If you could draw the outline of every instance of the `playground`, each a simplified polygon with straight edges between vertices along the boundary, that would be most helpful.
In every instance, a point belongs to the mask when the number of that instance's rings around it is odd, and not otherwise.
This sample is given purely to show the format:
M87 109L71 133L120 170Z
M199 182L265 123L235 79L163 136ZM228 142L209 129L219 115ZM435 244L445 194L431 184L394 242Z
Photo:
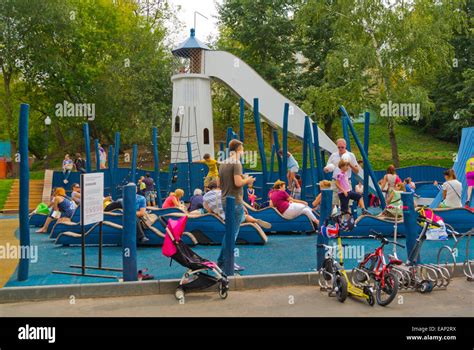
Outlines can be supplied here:
M0 316L156 316L159 308L164 316L416 316L426 309L425 316L472 316L474 269L474 194L474 125L458 129L457 151L449 167L430 165L393 166L385 163L385 169L374 169L372 149L373 111L336 102L338 138L329 136L322 121L276 89L249 64L231 52L215 50L197 38L194 27L187 38L169 52L177 64L171 77L172 87L169 130L156 123L128 143L134 130L125 124L110 124L107 139L113 141L105 147L97 136L94 118L80 121L82 141L80 152L74 161L67 154L61 168L51 166L41 172L41 181L32 178L29 147L37 141L31 138L31 104L20 103L16 161L19 173L10 190L19 192L17 202L4 194L17 209L6 206L0 216ZM229 109L238 111L238 124L226 125L217 122L213 107L216 81L234 94L235 101ZM72 295L82 300L79 309L66 310L64 303ZM452 303L448 313L439 305ZM144 167L143 153L151 157ZM154 309L142 309L148 303L154 303ZM166 141L166 155L159 147ZM287 304L290 295L297 302ZM217 313L215 305L225 305ZM270 296L262 296L267 288Z

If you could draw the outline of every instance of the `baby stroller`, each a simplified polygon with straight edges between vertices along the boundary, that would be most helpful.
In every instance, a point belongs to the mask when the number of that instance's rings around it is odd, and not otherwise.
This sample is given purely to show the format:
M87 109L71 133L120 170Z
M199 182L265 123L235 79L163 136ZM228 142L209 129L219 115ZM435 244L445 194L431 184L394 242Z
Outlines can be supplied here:
M181 236L185 228L188 216L184 216L177 220L168 219L165 223L166 229L164 243L162 249L162 254L177 262L188 269L183 275L176 290L175 295L176 299L183 301L186 292L194 290L203 290L217 284L219 296L223 299L227 298L229 289L227 276L223 272L215 263L203 258L198 255L181 240Z

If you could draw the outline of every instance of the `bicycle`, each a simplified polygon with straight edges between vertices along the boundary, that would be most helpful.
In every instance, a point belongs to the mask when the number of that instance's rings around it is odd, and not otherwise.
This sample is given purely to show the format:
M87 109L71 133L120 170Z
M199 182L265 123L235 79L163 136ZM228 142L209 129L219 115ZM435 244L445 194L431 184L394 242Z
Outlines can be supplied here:
M381 245L376 248L374 252L366 254L364 258L354 270L353 277L358 283L368 282L367 275L373 280L375 281L375 294L377 303L382 306L387 306L393 301L399 289L399 279L396 273L392 271L393 266L402 264L402 261L391 255L389 255L389 262L387 265L384 253L384 247L388 244L393 244L403 248L406 246L387 239L380 233L373 230L369 231L374 234L368 237L381 241Z
M339 262L334 257L334 250L336 250L336 246L331 246L323 244L318 244L317 247L327 248L326 257L319 272L319 284L322 290L327 289L329 297L332 297L334 292L339 302L343 303L349 295L366 300L370 306L374 306L375 300L372 287L368 286L358 287L351 283L344 266L342 249L343 247L340 235L337 235L337 249L339 249Z

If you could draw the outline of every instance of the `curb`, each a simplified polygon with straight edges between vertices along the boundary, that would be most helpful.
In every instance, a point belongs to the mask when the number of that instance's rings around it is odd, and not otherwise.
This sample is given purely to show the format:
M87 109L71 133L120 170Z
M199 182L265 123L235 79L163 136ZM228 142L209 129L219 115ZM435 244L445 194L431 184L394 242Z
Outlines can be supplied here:
M133 282L94 283L88 284L17 287L8 287L0 289L0 304L30 301L40 301L77 298L98 298L151 295L162 294L174 294L180 279L167 279L165 280L160 280ZM229 278L229 286L231 291L236 291L262 289L275 287L298 286L318 286L318 272L305 272L303 273L293 273L261 275L241 276L237 275ZM464 277L462 265L456 264L455 277ZM215 291L215 287L210 287L207 291ZM349 269L348 273L349 275L353 272Z

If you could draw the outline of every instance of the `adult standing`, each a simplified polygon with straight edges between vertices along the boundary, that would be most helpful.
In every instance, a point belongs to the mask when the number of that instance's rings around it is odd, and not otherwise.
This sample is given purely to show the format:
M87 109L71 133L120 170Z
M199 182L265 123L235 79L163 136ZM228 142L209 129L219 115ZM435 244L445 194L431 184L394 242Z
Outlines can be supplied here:
M155 188L155 183L153 179L151 178L150 173L146 173L145 177L142 181L145 185L145 195L147 206L155 206L155 199L156 195Z
M219 172L219 186L222 192L222 202L224 210L226 206L226 197L231 196L235 197L234 220L234 225L231 230L234 240L236 240L240 229L240 225L245 215L243 199L243 186L254 183L255 178L251 176L244 176L242 166L240 159L244 151L244 147L242 142L234 138L229 144L229 157L220 165ZM220 267L224 266L225 259L224 252L226 249L226 239L224 237L220 254L218 258L217 262ZM234 263L234 270L239 271L244 269L240 266Z
M396 173L396 169L394 165L390 165L387 169L386 173L383 178L379 181L379 184L382 190L385 194L386 201L390 195L391 191L395 189L395 185L396 185L402 181Z
M359 165L355 156L354 153L348 151L347 146L346 139L341 138L336 141L336 144L339 151L332 153L327 162L326 168L325 166L323 170L326 174L327 173L333 172L332 176L333 180L337 179L337 175L340 173L339 164L340 160L346 160L349 164L349 168L347 171L347 175L349 183L352 187L351 177L353 172L358 175L360 169ZM332 182L331 188L333 191L333 203L339 203L339 198L337 192L337 188L334 181Z

